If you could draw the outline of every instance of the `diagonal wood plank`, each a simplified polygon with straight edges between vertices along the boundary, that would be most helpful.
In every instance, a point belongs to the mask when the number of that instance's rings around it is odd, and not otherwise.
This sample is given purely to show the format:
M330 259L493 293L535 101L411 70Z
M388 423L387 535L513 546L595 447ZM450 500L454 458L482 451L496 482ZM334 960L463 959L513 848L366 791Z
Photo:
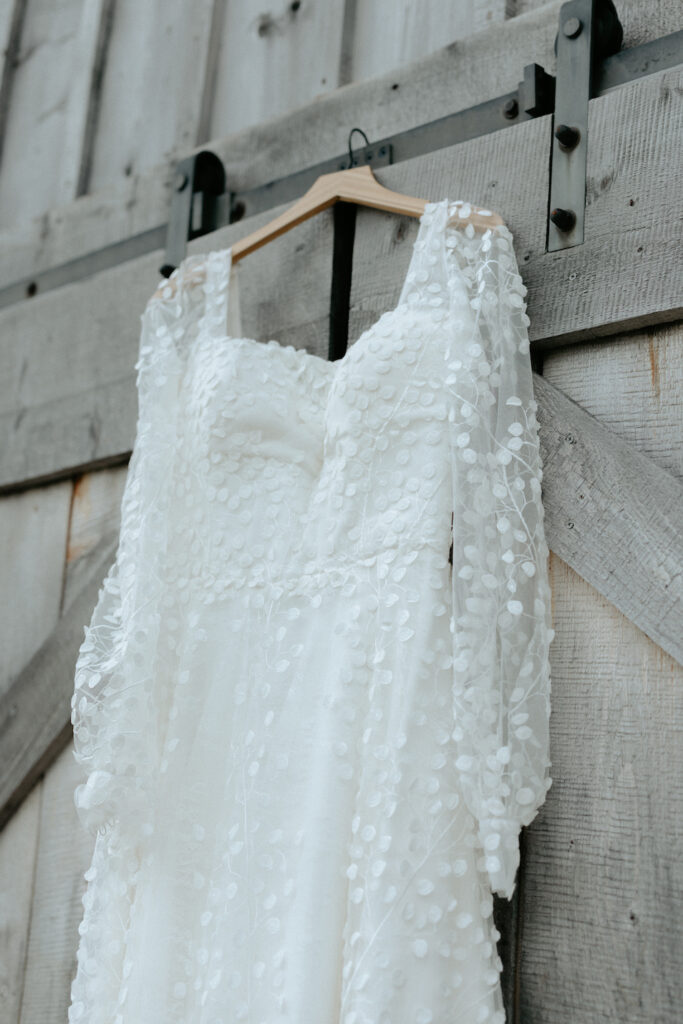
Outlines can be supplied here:
M3 775L0 781L0 829L3 826L71 737L70 704L77 653L84 636L84 627L90 620L103 579L115 556L118 536L110 532L103 539L91 559L87 578L63 614L54 630L21 672L15 678L0 702L0 745L3 751Z
M538 403L543 467L543 497L547 526L547 538L550 548L662 648L683 664L683 520L683 483L615 435L545 379L535 375L534 388Z
M550 548L666 651L683 663L680 629L682 595L683 535L679 512L683 504L683 484L629 446L539 375L534 374L544 469L543 486L546 534ZM109 530L88 558L82 577L83 583L49 638L13 682L0 704L0 738L5 754L6 770L0 784L0 829L42 773L71 736L70 709L75 663L85 624L89 623L102 580L116 553L117 532Z
M85 875L93 854L93 837L80 828L72 794L81 778L81 769L74 759L72 743L67 743L0 835L0 865L3 854L11 858L13 851L8 843L16 820L26 821L25 809L38 800L39 808L35 862L32 866L32 890L22 912L24 932L10 933L8 940L26 938L22 945L22 970L16 972L21 1011L6 1017L18 1024L39 1021L43 1024L60 1024L67 1020L71 982L76 972L79 931L87 882ZM61 565L64 577L62 608L68 607L73 595L83 587L91 570L93 554L104 534L115 531L120 523L120 504L128 469L122 468L93 472L68 484L73 493L66 549L66 565ZM46 488L20 496L32 502L45 498ZM0 987L0 1021L4 1019ZM61 544L59 550L63 556L65 544ZM24 667L26 657L16 667Z

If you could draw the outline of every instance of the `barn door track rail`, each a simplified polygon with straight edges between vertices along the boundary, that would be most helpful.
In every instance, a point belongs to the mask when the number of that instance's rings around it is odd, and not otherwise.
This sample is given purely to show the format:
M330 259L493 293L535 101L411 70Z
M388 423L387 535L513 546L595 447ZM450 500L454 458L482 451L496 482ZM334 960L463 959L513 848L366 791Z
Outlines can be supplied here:
M588 115L589 101L595 93L596 72L600 63L620 50L623 39L623 30L612 0L571 0L560 9L560 28L555 40L555 52L557 60L550 181L550 188L546 251L554 251L580 244L584 241L584 222L588 136Z
M512 92L381 139L254 188L236 192L226 188L226 171L220 158L208 149L197 152L176 164L169 220L165 223L0 288L0 308L90 276L157 249L166 250L160 273L168 277L184 258L188 241L232 223L299 198L320 175L365 162L374 168L395 164L547 114L553 114L548 156L551 168L547 213L546 249L552 251L582 244L584 237L588 106L589 100L637 79L683 63L683 30L626 50L620 49L624 33L612 0L571 0L560 7L558 32L555 39L556 77L536 63L526 65L517 88Z
M588 100L626 82L683 62L683 31L622 52L623 31L613 0L570 0L560 8L558 31L555 40L556 76L550 75L537 63L526 65L516 91L381 139L349 153L332 158L253 189L212 196L215 215L210 231L287 202L293 202L322 174L363 163L377 168L412 158L510 126L528 119L553 113L546 241L546 252L583 244L588 140ZM201 151L178 164L177 189L172 200L162 275L168 276L185 256L185 241L204 232L194 228L188 190L195 177L196 162L215 161L217 177L225 177L221 160L209 151ZM203 216L204 197L199 208Z

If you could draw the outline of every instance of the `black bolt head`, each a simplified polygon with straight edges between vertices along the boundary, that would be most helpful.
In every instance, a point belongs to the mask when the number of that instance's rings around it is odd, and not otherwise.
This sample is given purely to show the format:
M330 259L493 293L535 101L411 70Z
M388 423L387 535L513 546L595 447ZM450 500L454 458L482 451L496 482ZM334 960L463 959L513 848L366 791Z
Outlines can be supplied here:
M563 124L559 124L555 130L554 134L560 145L567 149L575 148L580 138L580 132L576 128Z
M560 231L568 231L572 229L576 222L576 216L574 212L560 208L554 208L550 214L550 219Z
M580 33L582 29L582 23L580 19L576 17L570 17L563 23L563 34L569 38L576 38Z
M503 108L503 114L508 119L514 119L518 113L518 103L516 99L513 98L506 101Z

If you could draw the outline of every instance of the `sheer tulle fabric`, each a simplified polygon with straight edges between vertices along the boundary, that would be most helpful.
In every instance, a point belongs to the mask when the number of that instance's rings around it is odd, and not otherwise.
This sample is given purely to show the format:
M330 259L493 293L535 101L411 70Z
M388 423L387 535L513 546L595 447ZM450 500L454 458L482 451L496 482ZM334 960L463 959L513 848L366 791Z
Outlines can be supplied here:
M72 705L75 757L84 774L74 798L83 825L96 836L68 1020L80 1022L222 1024L236 1020L368 1024L441 1021L504 1024L491 893L512 897L519 860L519 829L533 820L549 789L550 608L539 449L523 287L507 227L494 227L482 235L457 224L466 204L444 200L426 207L397 307L380 317L335 364L293 347L239 337L236 280L229 249L187 258L173 276L174 291L150 300L142 315L137 377L140 416L123 498L119 546L79 652Z

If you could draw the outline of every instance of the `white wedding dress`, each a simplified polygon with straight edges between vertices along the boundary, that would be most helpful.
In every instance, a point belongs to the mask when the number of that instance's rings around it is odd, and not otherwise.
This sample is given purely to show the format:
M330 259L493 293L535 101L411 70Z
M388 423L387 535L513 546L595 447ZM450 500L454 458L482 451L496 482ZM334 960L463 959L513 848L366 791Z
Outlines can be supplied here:
M550 643L553 637L541 490L542 474L524 298L510 231L497 225L480 234L458 223L468 204L443 200L426 205L399 300L334 363L292 346L240 337L237 286L229 249L188 256L141 313L137 434L124 491L119 546L80 649L72 705L75 756L84 775L74 797L82 823L95 837L68 1020L84 1024L504 1024L492 892L512 897L519 860L519 829L532 821L549 788Z

